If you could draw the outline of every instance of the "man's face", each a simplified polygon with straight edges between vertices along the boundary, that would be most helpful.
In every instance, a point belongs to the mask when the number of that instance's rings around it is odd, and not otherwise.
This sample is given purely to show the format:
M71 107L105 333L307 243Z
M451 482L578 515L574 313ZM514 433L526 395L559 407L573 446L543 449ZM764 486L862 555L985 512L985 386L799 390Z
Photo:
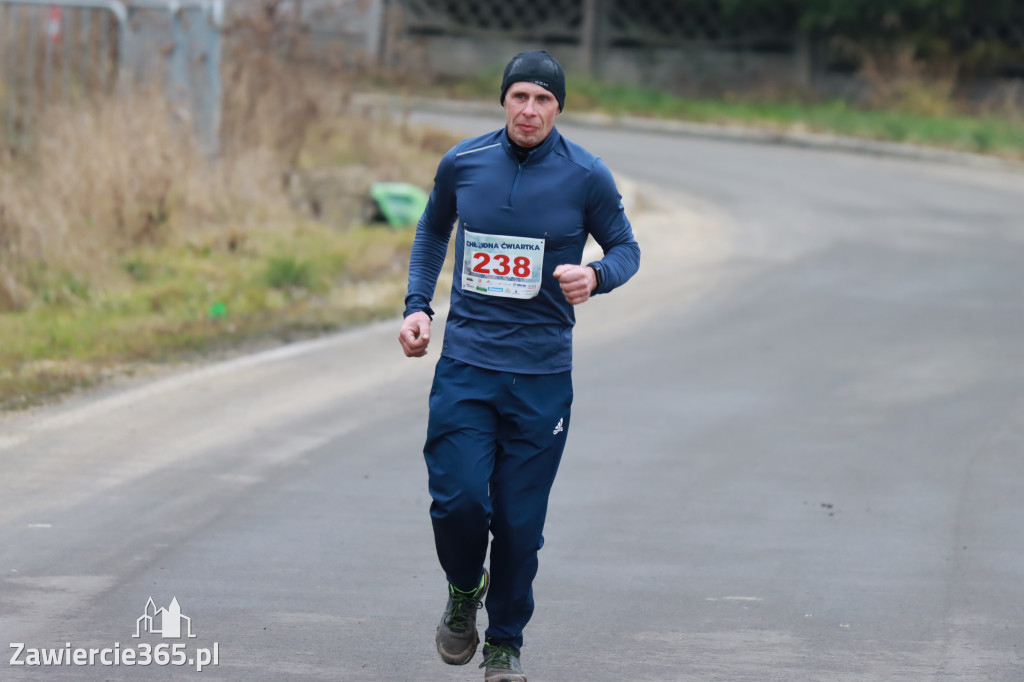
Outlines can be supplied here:
M545 88L530 82L517 82L512 84L506 92L504 104L506 111L506 123L509 137L520 146L529 148L541 144L548 136L554 125L555 118L559 112L558 102L553 94Z

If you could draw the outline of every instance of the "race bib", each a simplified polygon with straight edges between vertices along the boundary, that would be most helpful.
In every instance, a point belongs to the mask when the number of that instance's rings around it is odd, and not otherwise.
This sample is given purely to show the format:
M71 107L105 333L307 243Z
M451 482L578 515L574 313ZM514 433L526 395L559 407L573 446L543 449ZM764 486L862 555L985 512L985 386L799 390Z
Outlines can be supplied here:
M486 295L526 299L535 297L540 292L544 247L544 239L481 234L464 230L465 238L462 289Z

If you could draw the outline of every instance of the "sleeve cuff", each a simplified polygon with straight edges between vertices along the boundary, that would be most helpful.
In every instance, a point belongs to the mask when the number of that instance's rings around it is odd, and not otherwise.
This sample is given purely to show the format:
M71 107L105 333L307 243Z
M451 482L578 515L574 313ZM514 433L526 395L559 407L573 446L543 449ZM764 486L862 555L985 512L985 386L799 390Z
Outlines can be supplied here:
M425 306L407 307L403 314L403 318L408 316L416 312L422 312L426 313L432 322L434 317L435 313L429 306Z

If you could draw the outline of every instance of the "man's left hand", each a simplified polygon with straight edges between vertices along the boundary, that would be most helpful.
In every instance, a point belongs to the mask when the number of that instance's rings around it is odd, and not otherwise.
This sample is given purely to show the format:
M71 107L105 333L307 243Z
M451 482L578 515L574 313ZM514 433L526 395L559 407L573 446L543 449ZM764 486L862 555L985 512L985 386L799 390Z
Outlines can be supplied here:
M556 267L553 273L558 280L562 291L567 301L573 305L577 305L586 301L590 298L591 292L597 287L597 277L595 271L588 266L564 264Z

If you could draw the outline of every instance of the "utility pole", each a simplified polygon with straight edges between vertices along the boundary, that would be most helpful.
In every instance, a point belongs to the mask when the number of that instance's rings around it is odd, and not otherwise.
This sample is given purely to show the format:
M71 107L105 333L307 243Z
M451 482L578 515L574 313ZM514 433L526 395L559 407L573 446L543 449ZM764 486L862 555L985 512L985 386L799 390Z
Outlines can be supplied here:
M581 28L580 45L584 72L590 77L596 79L600 77L602 71L601 64L606 40L607 6L607 0L582 0L582 6L583 12Z

